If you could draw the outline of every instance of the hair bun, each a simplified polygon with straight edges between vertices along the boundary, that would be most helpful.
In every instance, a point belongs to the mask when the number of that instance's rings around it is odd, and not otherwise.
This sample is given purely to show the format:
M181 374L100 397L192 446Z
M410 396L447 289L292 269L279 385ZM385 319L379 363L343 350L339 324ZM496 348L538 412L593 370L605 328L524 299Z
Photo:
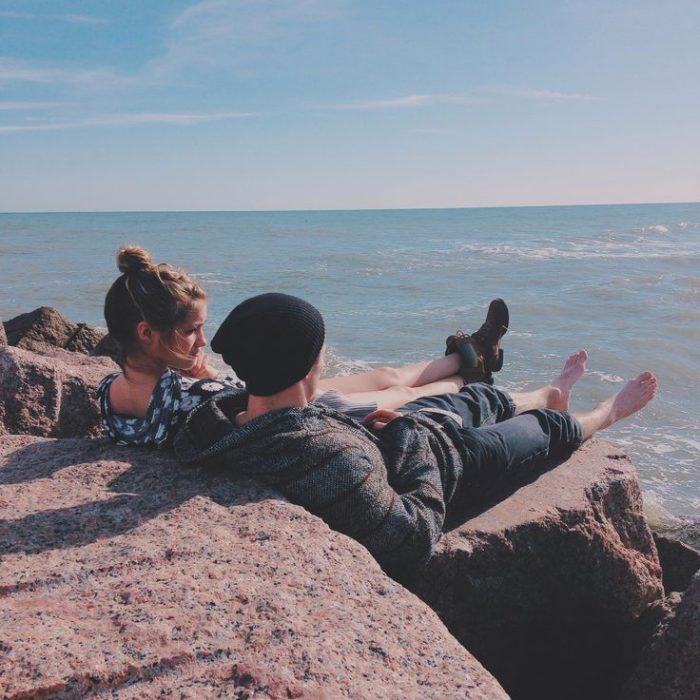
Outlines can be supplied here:
M117 256L117 265L120 272L124 274L132 274L148 268L152 265L152 259L150 254L143 247L132 245L120 247Z

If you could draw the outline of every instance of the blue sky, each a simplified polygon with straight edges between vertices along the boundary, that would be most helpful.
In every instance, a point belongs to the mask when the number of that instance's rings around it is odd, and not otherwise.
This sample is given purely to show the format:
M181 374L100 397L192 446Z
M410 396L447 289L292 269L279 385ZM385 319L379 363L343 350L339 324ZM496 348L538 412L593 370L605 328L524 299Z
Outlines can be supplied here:
M700 4L695 0L509 0L188 0L0 0L0 211L229 210L495 206L700 200L700 41Z

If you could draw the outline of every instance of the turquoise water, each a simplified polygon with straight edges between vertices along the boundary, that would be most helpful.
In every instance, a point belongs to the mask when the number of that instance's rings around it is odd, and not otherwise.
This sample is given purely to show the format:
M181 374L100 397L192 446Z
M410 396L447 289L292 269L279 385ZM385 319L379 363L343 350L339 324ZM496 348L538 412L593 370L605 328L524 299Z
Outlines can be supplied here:
M504 296L511 308L511 329L504 340L506 363L499 382L510 389L531 388L552 376L571 351L585 346L590 352L590 371L577 387L573 408L585 408L619 388L623 380L648 367L660 377L660 396L639 415L607 432L608 439L630 452L638 467L649 509L685 517L700 518L700 429L698 387L700 376L700 204L677 204L445 210L229 213L0 214L0 318L6 319L46 303L75 320L101 325L104 293L117 274L114 255L118 245L134 241L150 249L156 259L181 264L199 277L210 293L210 331L244 297L264 291L281 290L312 300L325 314L335 370L347 371L383 363L405 363L441 354L445 336L456 329L472 330L479 325L490 298Z

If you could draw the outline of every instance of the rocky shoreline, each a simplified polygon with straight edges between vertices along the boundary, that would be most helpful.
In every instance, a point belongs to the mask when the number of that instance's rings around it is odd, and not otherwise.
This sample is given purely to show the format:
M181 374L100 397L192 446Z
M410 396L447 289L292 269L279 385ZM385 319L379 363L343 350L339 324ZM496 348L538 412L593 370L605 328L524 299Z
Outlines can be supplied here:
M650 531L644 516L636 470L624 454L602 440L588 444L565 463L480 513L457 511L429 566L404 587L386 576L364 548L268 488L221 474L181 468L169 454L115 447L101 437L93 390L101 377L116 368L103 334L44 307L0 326L0 698L162 697L309 698L571 698L687 700L700 697L700 552Z

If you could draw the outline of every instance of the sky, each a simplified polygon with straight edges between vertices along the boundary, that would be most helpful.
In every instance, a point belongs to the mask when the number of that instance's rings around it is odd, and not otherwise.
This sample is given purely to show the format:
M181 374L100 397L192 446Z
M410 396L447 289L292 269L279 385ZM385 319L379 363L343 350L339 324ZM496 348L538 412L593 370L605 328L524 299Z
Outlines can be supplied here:
M700 197L700 2L689 0L286 0L0 0L0 211L140 211L413 208L699 201Z

